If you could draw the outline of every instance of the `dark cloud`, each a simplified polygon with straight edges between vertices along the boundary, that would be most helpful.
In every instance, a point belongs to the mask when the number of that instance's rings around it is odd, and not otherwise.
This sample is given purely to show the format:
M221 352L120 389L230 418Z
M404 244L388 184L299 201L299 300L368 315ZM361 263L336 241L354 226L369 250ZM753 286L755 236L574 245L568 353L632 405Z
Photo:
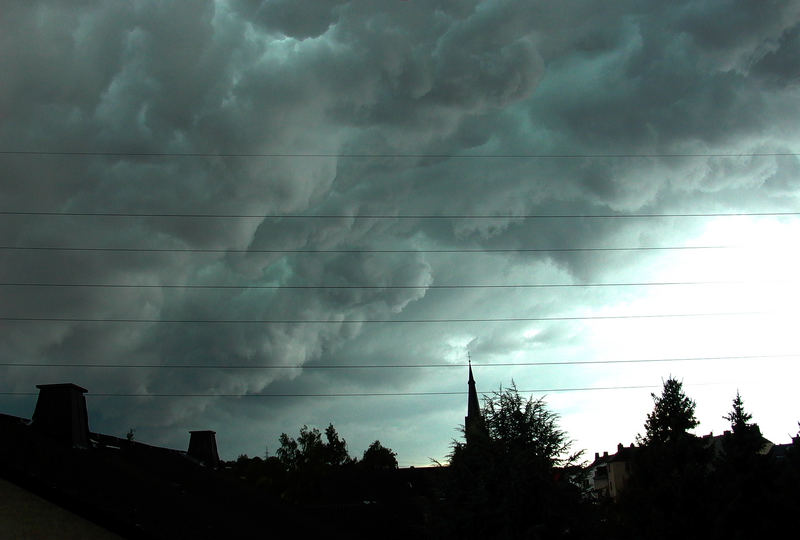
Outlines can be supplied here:
M337 7L347 3L347 0L331 2L314 2L308 3L285 0L264 1L260 0L242 0L232 3L243 17L272 32L276 32L288 37L302 40L308 38L315 38L325 33L338 20Z
M113 155L2 155L2 210L342 216L335 219L2 216L1 245L175 249L156 253L7 251L0 269L3 282L279 286L336 285L340 289L4 288L3 315L97 318L330 321L300 324L49 323L7 322L0 331L0 355L13 361L280 366L309 364L463 362L466 352L492 359L590 355L592 334L578 324L537 323L385 324L352 321L563 316L637 301L642 291L538 289L430 289L445 284L576 283L640 279L663 261L662 253L620 252L430 253L437 249L508 249L676 245L703 234L705 222L676 220L522 219L526 215L793 210L797 204L799 159L792 155L723 155L789 153L796 147L798 2L560 2L475 1L401 2L242 2L10 2L0 23L0 151L118 152ZM433 431L461 404L448 402L439 417L399 398L370 407L391 420L379 421L349 404L298 399L258 403L233 399L107 399L97 423L120 434L136 423L141 437L183 445L170 430L216 423L227 429L281 431L336 414L368 444L369 426L397 434L399 446L415 420ZM71 379L97 392L296 393L462 389L457 371L174 370L38 370L1 367L10 390L29 391L33 384ZM494 215L493 219L366 218L373 216ZM245 250L362 250L358 253L241 253ZM486 375L486 383L509 382L498 371ZM193 157L138 155L152 153L201 154ZM231 434L231 443L262 446ZM266 154L262 157L222 157L216 154ZM370 253L363 250L408 250L403 253ZM574 157L607 154L650 157ZM362 285L418 288L351 288Z
M751 69L752 73L765 78L768 82L782 87L797 84L798 80L797 74L800 70L798 57L793 53L800 44L800 29L795 25L782 34L772 49L767 52L754 63Z

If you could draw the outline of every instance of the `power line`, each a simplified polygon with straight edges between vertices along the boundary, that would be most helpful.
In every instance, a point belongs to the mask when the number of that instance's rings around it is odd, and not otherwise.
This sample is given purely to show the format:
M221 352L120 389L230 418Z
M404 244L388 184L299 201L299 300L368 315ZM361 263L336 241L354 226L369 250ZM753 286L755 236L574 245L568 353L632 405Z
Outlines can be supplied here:
M530 253L557 252L621 252L644 251L709 250L748 249L748 246L722 245L710 245L706 246L656 246L634 247L594 247L572 248L504 248L418 249L248 249L218 248L134 248L106 247L73 247L51 246L0 246L0 250L7 251L55 251L78 252L124 252L147 253L235 253L258 254L326 254L407 253Z
M381 369L466 368L467 364L443 363L411 364L377 364L301 365L250 365L198 364L137 364L81 363L31 363L3 362L0 366L9 367L38 368L42 367L55 368L100 368L145 369L212 369L245 370L319 369L326 370L349 369ZM799 357L800 353L692 357L652 358L572 361L528 362L472 363L472 368L529 367L566 366L645 363L697 362L702 361L739 360L790 358Z
M230 214L190 213L104 212L16 211L0 211L0 215L11 216L89 217L152 218L230 219L389 219L445 220L470 219L613 219L636 218L686 218L798 216L800 212L725 212L703 213L645 213L623 214L497 214L493 215L479 214L450 214L442 215L420 214L403 214L399 215L381 214L348 215L338 214Z
M282 289L297 290L353 289L398 290L429 290L433 289L450 290L468 289L559 288L634 287L663 286L692 286L790 283L788 280L711 280L706 281L644 282L588 283L583 284L577 283L527 284L480 284L406 285L228 285L154 284L96 283L64 283L6 282L0 283L0 287L104 288L159 289L179 289L222 290L233 289L237 290L256 289L278 290Z
M255 153L219 152L136 152L114 151L64 151L42 150L0 150L0 155L38 157L132 157L155 158L325 158L358 159L383 158L424 159L594 159L630 159L653 158L730 158L753 157L787 157L800 156L798 152L761 152L727 153L587 153L536 154L530 153L486 154L420 153L304 153L300 152L288 153Z
M407 319L347 319L343 320L321 319L242 319L238 320L222 319L144 319L122 318L85 318L63 317L28 317L0 316L0 321L19 322L61 322L84 323L127 323L134 324L138 323L157 324L359 324L380 323L409 324L432 323L486 323L519 322L569 321L582 320L611 320L708 317L732 316L765 315L770 313L765 311L752 311L746 312L686 313L579 316L479 318Z
M341 393L249 393L245 394L237 393L153 393L149 394L139 393L98 393L92 392L86 393L87 397L116 397L149 398L154 397L161 398L165 397L220 398L250 398L261 397L265 398L310 397L409 397L432 396L461 396L469 394L464 391L432 391L428 392L363 392ZM631 385L627 386L580 387L566 388L547 388L524 390L517 390L521 393L543 393L593 391L623 390L638 389L650 389L660 387L655 385ZM0 392L0 395L15 396L37 396L37 392Z

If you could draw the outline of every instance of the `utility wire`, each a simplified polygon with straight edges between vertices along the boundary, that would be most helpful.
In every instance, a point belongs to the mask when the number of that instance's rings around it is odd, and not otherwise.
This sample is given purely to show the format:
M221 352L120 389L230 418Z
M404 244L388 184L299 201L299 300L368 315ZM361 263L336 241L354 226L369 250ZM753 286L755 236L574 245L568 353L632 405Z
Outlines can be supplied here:
M55 368L93 368L152 369L212 369L245 370L319 369L326 370L351 369L380 369L465 368L468 364L442 363L412 364L350 364L328 365L256 365L194 364L120 364L98 363L33 363L5 362L0 365L6 367L38 368L42 367ZM530 362L472 363L472 368L527 367L564 366L647 363L695 362L704 361L741 360L792 358L800 357L800 352L780 354L723 356L627 359L572 361Z
M644 282L588 283L583 284L577 283L527 284L481 284L405 285L241 285L141 284L109 283L66 283L4 282L0 283L0 287L40 287L63 288L119 288L142 289L180 289L221 290L234 289L238 290L257 289L278 290L282 289L297 290L357 289L394 290L429 290L433 289L452 290L466 289L561 288L635 287L664 286L696 286L721 285L766 284L789 283L789 280L712 280L706 281Z
M748 249L748 246L722 245L696 246L657 246L635 247L594 247L572 248L475 248L453 249L302 249L257 249L203 248L142 248L90 247L34 246L5 246L0 246L1 251L55 251L78 252L125 252L148 253L234 253L257 254L355 254L378 253L528 253L551 252L621 252L644 251L709 250Z
M341 393L253 393L243 394L221 393L217 394L207 393L154 393L150 394L136 393L100 393L90 392L85 395L89 397L129 397L140 398L163 397L199 397L210 398L214 397L237 398L274 397L278 398L295 397L383 397L428 396L459 396L468 395L467 391L433 391L429 392L363 392ZM632 385L628 386L581 387L569 388L547 388L524 390L517 390L521 393L544 393L613 390L646 389L659 388L655 385ZM17 396L37 396L38 392L0 392L0 395Z
M400 215L380 214L347 215L331 214L221 214L199 213L157 213L135 212L96 212L18 211L0 211L0 215L9 216L89 217L152 218L230 219L371 219L402 220L406 219L429 220L490 219L613 219L636 218L688 218L733 217L799 216L800 212L724 212L702 213L645 213L623 214L497 214L493 215L479 214L450 214L442 215L420 214L404 214Z
M63 317L32 317L0 316L0 321L19 322L63 322L86 323L127 323L168 324L357 324L380 323L408 324L427 323L484 323L595 320L652 319L761 315L770 314L765 311L752 311L746 312L686 313L577 316L535 317L483 318L409 319L358 319L342 320L320 319L247 319L234 320L226 319L145 319L123 318L85 318Z
M785 157L800 156L798 152L761 152L727 153L587 153L538 154L534 153L486 154L418 153L304 153L300 152L288 153L265 153L209 152L136 152L114 151L64 151L42 150L0 150L0 155L39 157L134 157L157 158L330 158L353 159L387 158L424 159L579 159L614 159L623 158L627 159L648 158L730 158L753 157Z

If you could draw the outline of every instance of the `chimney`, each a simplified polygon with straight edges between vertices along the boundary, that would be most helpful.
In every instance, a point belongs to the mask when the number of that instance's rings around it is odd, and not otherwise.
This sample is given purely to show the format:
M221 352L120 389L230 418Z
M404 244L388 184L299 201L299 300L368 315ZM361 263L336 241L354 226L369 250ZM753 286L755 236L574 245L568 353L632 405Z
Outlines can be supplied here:
M617 451L620 452L623 450L623 446L622 443L618 443L617 447Z
M87 407L84 394L88 390L71 383L53 384L36 385L40 391L32 420L32 428L38 432L52 439L75 447L84 448L89 448L89 433Z
M608 457L608 452L606 451L603 452L603 457L606 458Z
M219 458L217 450L215 431L205 430L200 431L190 431L190 441L188 451L188 456L201 462L207 466L216 468L219 464Z
M599 452L595 452L595 461L599 460Z

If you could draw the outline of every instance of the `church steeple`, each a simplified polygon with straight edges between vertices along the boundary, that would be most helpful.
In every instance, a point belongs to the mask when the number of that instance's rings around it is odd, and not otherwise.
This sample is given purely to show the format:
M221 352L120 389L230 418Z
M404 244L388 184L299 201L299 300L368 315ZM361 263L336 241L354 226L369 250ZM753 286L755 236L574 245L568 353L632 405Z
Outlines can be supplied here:
M465 434L467 445L475 435L484 429L483 419L481 415L476 386L471 367L471 358L468 353L469 376L468 379L468 402L467 415L465 418Z

